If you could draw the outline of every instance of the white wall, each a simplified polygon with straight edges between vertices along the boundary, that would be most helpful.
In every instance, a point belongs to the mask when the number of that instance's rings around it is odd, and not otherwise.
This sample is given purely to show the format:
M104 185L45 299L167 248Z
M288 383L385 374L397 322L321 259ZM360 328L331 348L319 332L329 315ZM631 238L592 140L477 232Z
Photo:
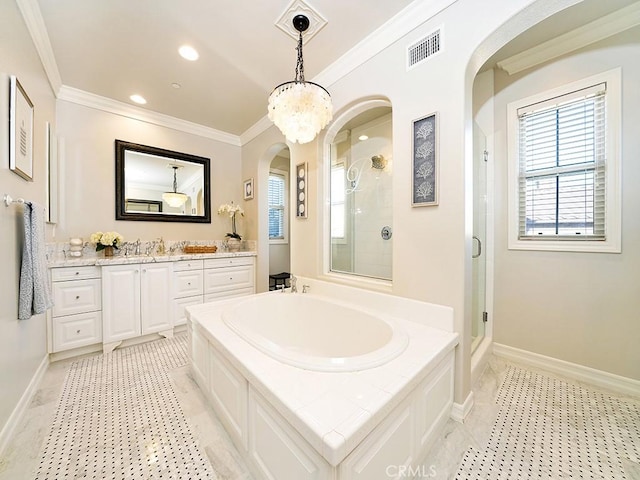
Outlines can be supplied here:
M637 131L640 120L640 63L640 28L635 28L535 69L511 77L501 70L495 73L496 167L496 260L494 340L499 343L635 379L640 381L640 324L637 320L640 307L638 272L640 260L640 191L637 185L640 174L640 140ZM515 251L507 249L507 144L506 105L510 102L605 71L622 66L622 254Z
M217 216L219 204L232 202L242 204L242 189L240 147L98 110L65 101L58 101L57 110L58 134L64 141L64 148L60 155L62 175L61 216L55 239L64 242L70 237L81 237L86 239L94 231L116 230L127 240L152 240L160 236L167 240L195 240L222 239L231 226L228 216ZM163 222L115 221L115 139L167 149L210 158L211 162L211 178L212 224ZM238 232L248 239L243 219L238 218Z
M0 113L0 195L9 194L15 198L21 197L44 205L46 184L45 165L45 122L50 122L55 129L55 100L30 37L17 6L14 1L2 1L0 5ZM45 316L40 315L21 321L17 321L18 289L23 241L22 206L14 205L6 207L1 203L0 208L0 420L0 451L9 427L7 423L41 364L46 357L46 339ZM28 182L9 170L9 126L8 122L9 102L9 75L17 76L34 105L33 172L33 182Z

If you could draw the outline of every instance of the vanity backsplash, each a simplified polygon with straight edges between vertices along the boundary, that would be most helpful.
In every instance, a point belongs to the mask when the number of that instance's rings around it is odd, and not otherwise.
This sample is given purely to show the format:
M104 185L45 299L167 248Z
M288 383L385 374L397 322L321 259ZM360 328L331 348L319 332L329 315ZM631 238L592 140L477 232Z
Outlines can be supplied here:
M242 240L239 251L229 247L227 240L169 240L157 239L148 241L140 240L123 242L120 248L115 250L114 256L143 256L176 255L184 254L184 246L217 246L217 253L242 252L256 252L256 240ZM53 242L47 243L47 262L78 258L102 258L105 254L96 251L96 246L84 238L80 257L71 254L72 249L78 248L68 242Z

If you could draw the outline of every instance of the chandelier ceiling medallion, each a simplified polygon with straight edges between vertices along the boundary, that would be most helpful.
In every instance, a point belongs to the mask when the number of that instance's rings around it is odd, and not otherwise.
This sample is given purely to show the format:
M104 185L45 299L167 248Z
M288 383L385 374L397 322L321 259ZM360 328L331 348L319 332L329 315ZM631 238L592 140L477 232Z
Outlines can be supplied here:
M171 165L171 164L166 166L173 169L173 191L163 193L162 198L168 205L174 208L178 208L185 204L188 198L188 197L185 193L177 192L177 178L176 174L178 169L182 167L175 165Z
M312 141L316 136L332 119L332 106L330 93L323 87L313 82L305 81L303 59L303 32L309 28L309 20L307 16L298 13L293 19L293 26L299 33L297 49L297 60L295 76L295 80L281 84L274 89L269 98L268 117L281 131L289 142L303 144Z

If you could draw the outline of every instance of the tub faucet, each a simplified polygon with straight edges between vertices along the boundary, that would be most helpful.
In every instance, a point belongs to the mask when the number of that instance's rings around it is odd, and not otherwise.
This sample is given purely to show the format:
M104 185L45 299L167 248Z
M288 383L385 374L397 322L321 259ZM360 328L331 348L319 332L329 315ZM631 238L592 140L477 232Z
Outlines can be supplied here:
M307 284L303 285L303 288L302 293L307 293L309 291L310 287L310 285L305 285Z
M297 279L295 276L291 275L290 281L291 289L291 293L297 293L297 287L296 285Z

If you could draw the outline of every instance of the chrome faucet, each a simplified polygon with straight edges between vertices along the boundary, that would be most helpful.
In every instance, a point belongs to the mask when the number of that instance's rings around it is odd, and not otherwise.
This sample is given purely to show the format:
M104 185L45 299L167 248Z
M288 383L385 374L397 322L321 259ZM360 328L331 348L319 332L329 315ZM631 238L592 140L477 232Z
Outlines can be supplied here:
M310 285L305 285L307 284L303 285L303 288L302 293L307 293L309 291L310 287Z
M297 287L296 285L297 279L295 276L291 275L290 280L291 289L291 293L297 293Z
M135 243L135 249L134 254L136 255L140 255L140 239L138 238Z

